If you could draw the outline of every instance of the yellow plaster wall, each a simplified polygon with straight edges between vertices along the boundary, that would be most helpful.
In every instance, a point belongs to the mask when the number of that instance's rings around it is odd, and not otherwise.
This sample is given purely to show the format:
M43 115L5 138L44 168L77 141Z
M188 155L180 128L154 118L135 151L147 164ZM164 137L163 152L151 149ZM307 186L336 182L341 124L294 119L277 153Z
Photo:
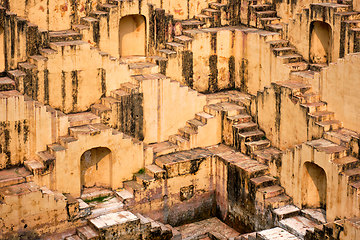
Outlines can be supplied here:
M358 132L360 131L360 104L358 100L359 94L358 88L360 83L359 81L360 68L358 67L360 63L360 53L354 53L345 56L345 58L339 60L335 63L331 63L329 67L322 70L321 74L320 87L321 99L328 103L330 109L335 112L338 119L344 122L344 126Z

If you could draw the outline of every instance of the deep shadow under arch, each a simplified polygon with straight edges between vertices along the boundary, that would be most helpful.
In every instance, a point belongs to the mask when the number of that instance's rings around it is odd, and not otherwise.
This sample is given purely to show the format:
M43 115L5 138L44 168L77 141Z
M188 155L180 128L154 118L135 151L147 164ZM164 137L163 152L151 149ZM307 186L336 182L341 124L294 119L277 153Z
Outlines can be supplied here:
M310 162L306 162L303 167L302 188L302 208L321 208L326 210L327 192L327 180L325 171L322 168L315 164Z
M111 150L107 148L103 147L96 147L98 148L93 148L86 151L82 154L80 162L80 169L81 187L82 189L96 186L100 187L111 188L112 157Z

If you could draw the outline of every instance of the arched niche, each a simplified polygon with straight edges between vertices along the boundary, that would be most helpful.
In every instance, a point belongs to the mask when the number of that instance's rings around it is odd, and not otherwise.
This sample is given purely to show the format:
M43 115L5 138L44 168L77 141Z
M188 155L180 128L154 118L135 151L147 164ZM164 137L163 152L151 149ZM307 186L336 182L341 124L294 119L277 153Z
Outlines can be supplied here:
M316 164L309 162L304 163L302 181L302 208L320 208L326 210L327 192L327 179L325 171Z
M96 186L98 187L111 188L112 157L111 150L107 148L103 147L99 147L97 148L93 148L86 151L82 154L80 162L80 179L82 191L85 188L95 187Z
M129 15L124 17L120 19L119 32L119 57L138 55L143 56L146 54L146 20L143 15L134 14L136 15Z
M318 64L321 63L321 64L328 63L331 61L332 39L332 31L331 26L327 23L320 21L313 21L310 25L310 62Z

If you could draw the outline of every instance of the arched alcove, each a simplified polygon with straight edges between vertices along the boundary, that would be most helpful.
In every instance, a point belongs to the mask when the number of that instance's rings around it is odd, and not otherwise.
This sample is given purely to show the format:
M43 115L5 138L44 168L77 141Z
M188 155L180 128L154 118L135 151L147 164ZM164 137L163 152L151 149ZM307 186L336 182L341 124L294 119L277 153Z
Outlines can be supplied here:
M311 23L310 28L310 61L313 63L329 63L331 60L332 38L332 30L330 25L324 22L319 21L315 21Z
M110 149L103 147L99 147L97 148L93 148L86 151L82 154L80 164L80 169L81 185L82 189L96 186L110 188L111 186L111 181L112 155Z
M146 24L145 17L141 15L129 15L121 18L119 28L119 53L120 57L138 55L145 56L146 36Z
M327 180L325 171L320 167L314 163L306 162L303 167L302 188L302 208L321 208L326 210L327 192Z

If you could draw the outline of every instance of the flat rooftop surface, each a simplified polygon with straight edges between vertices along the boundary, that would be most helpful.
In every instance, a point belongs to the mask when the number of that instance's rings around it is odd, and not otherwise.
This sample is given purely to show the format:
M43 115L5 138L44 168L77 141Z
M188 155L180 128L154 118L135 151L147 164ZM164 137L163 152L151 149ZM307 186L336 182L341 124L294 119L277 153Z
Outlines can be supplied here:
M240 235L240 233L236 231L221 221L217 218L212 218L204 220L201 221L188 224L177 227L176 228L181 234L183 239L189 240L194 239L207 239L207 237L214 236L219 238L220 237L224 237L227 238L225 239L234 238Z

